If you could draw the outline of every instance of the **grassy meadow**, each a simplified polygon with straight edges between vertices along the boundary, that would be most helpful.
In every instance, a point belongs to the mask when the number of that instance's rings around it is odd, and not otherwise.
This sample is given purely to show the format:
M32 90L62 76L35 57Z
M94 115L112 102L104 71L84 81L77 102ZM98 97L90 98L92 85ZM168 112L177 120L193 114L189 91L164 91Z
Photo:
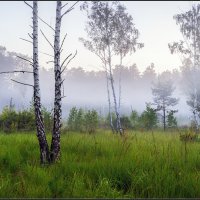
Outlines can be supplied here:
M64 133L61 137L61 159L59 163L49 166L42 167L39 163L39 151L37 138L34 133L24 133L0 134L0 197L49 197L53 198L66 197L96 197L123 198L127 197L136 198L161 198L180 197L189 198L200 197L200 143L196 142L181 142L178 133L148 132L130 132L122 138L109 132L99 132L94 135L75 133ZM48 138L50 141L50 134Z

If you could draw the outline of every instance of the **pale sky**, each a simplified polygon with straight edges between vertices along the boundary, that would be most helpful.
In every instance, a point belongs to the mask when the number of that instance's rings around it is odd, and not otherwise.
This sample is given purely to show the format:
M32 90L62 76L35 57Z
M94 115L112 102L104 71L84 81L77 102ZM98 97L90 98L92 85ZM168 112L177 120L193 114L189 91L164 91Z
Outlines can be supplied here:
M130 15L132 15L134 23L140 34L139 41L144 43L144 47L133 54L125 58L124 63L125 66L129 66L136 63L142 73L149 64L154 62L156 71L159 72L166 70L178 69L181 64L178 55L171 55L167 44L175 41L179 41L182 37L178 26L173 18L173 15L187 11L191 8L192 1L124 1L120 3L125 5ZM1 23L0 30L0 45L6 47L8 51L13 51L31 56L32 52L31 44L21 40L19 38L29 39L27 34L32 32L29 25L32 25L31 16L32 18L32 10L22 1L0 1L0 17ZM75 9L66 15L63 20L61 30L61 36L64 37L66 32L68 35L65 41L64 50L64 55L78 51L76 58L71 63L69 67L82 67L86 70L101 70L101 63L98 57L83 47L82 43L77 38L82 37L87 38L87 34L84 30L87 19L86 14L80 10L81 1L76 5ZM39 1L39 16L54 27L56 3L55 1ZM39 47L40 51L51 54L54 52L40 33L39 42ZM49 40L53 42L53 31L41 22L39 22L39 26L47 36ZM43 67L51 67L45 63L52 58L42 54L40 54L40 62ZM73 1L68 4L72 5ZM33 3L29 1L30 4Z

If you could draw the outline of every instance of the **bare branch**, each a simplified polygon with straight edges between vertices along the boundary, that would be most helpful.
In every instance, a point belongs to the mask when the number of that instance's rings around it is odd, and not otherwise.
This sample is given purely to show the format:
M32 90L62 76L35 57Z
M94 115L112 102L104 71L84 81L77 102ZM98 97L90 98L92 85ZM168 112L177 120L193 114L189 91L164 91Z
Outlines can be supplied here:
M61 18L66 14L70 12L70 11L74 9L74 6L80 1L75 2L66 12L64 12L61 16Z
M67 96L62 96L61 99L66 97Z
M33 7L25 1L23 2L32 9L33 9Z
M72 54L72 53L68 55L64 60L61 65L61 69L62 67L67 60Z
M39 53L41 53L45 55L47 55L51 57L55 57L54 56L44 52L39 51Z
M65 39L67 35L67 33L66 33L61 44L59 51L61 50L64 43Z
M47 61L46 64L53 63L55 62L53 61Z
M15 56L17 57L28 62L32 65L33 65L33 62L32 62L25 58L19 56Z
M54 31L56 30L50 25L38 16L39 19L50 28Z
M71 61L73 58L74 60L74 58L77 54L77 49L74 55L68 62L64 68L61 72L61 74L62 74L68 65Z
M14 73L34 73L30 71L26 71L22 70L23 71L12 71L0 72L0 74Z
M33 38L31 35L31 34L28 33L29 36L32 40Z
M53 45L51 43L47 38L44 33L43 33L41 29L40 30L42 34L46 40L50 45L53 49L54 49Z
M30 86L34 88L34 86L30 84L24 83L11 79L12 81L20 84Z
M19 39L23 40L32 44L33 42L26 39L20 38Z
M66 79L63 79L60 84L61 86L65 80Z
M60 8L62 9L67 5L69 4L67 3L65 4Z

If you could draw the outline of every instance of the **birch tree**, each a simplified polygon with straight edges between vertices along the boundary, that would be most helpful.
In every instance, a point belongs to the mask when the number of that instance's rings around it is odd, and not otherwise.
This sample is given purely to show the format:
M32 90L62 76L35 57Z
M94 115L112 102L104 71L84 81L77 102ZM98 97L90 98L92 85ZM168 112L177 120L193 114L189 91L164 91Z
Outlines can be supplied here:
M183 37L183 39L178 42L173 42L172 44L168 44L170 50L172 54L177 53L180 57L183 65L182 72L182 76L187 83L188 83L185 88L184 86L184 91L186 94L188 99L187 102L188 106L190 106L194 119L197 128L199 126L197 118L200 114L199 110L200 110L199 104L200 106L200 100L199 95L200 97L199 77L198 75L200 71L200 15L200 4L195 5L194 3L192 7L189 11L175 15L173 18L175 19L176 23L179 27ZM185 67L184 67L186 63L189 59L190 62L185 69Z
M29 42L32 43L33 49L33 56L32 61L22 57L18 57L28 62L33 67L33 71L24 71L26 70L19 71L1 72L1 74L6 73L32 73L33 75L34 84L32 85L27 83L23 83L12 79L14 82L28 86L31 86L33 89L34 108L35 114L35 120L37 132L37 136L39 144L40 152L40 160L41 164L45 164L49 162L49 149L48 144L46 138L44 124L43 118L41 110L41 100L40 93L39 76L39 72L38 51L38 3L37 1L33 1L33 6L32 6L26 2L24 3L27 5L32 9L32 15L33 13L32 22L33 22L32 29L33 29L32 36L29 33L29 35L32 40L32 42L28 40L24 39L24 40Z
M62 74L71 60L74 58L77 52L75 53L73 57L70 58L71 54L65 58L63 62L61 63L60 55L61 55L62 48L65 38L65 36L61 44L60 40L61 24L63 16L70 12L72 10L73 10L74 6L77 2L67 9L63 14L61 13L66 4L63 7L61 1L57 1L56 12L55 32L54 41L54 67L55 87L55 92L54 107L53 128L51 146L50 154L51 162L53 162L57 161L60 157L60 144L61 124L62 110L61 105L61 101L63 97L61 91L61 87L63 83ZM67 62L66 66L65 62Z
M61 87L64 81L62 78L62 74L65 70L72 59L76 56L77 52L73 55L71 54L66 57L62 63L60 61L60 56L62 49L66 36L66 34L61 43L60 42L60 35L61 21L64 15L72 11L74 7L77 2L67 9L65 12L61 13L62 10L68 3L62 6L62 2L57 0L56 14L56 18L55 29L53 28L47 23L38 16L38 1L33 1L33 6L26 2L24 3L32 9L33 13L33 27L32 25L33 31L32 36L28 34L32 40L23 39L33 45L33 57L31 62L28 58L18 57L26 61L33 66L33 71L17 70L13 71L5 72L0 72L0 74L11 73L33 73L34 85L29 84L20 82L12 79L14 82L28 86L33 87L33 94L35 115L35 119L37 131L37 137L39 142L40 152L40 158L41 164L53 163L59 159L60 153L60 140L61 118L62 113L61 104L61 100L64 96L61 95ZM45 133L44 123L42 114L41 109L41 102L39 80L39 73L38 52L38 18L47 25L53 30L55 31L54 45L51 44L45 35L41 30L41 32L45 38L54 50L54 63L55 85L54 113L54 121L51 146L50 151L49 149Z
M37 131L37 135L39 143L40 149L40 159L42 164L49 162L49 149L48 144L46 138L45 132L44 123L41 111L41 103L40 94L39 77L39 73L38 54L38 3L37 1L33 1L33 67L34 87L34 103L35 115Z
M109 78L109 81L111 88L117 124L116 125L116 131L123 135L122 125L121 127L119 108L117 100L115 88L112 68L113 64L112 57L119 54L119 46L121 47L117 41L120 37L119 34L122 24L126 23L126 19L122 17L127 16L124 12L125 9L121 9L119 2L113 2L107 3L109 2L91 1L91 7L89 8L90 4L85 1L81 8L86 11L89 21L87 22L86 31L90 40L86 40L82 38L80 38L86 48L95 53L107 67L105 69L107 73L107 81ZM126 51L121 49L120 52L124 53ZM121 20L119 25L119 20L117 21L118 17ZM110 106L109 99L110 97L108 97L109 108ZM109 91L107 88L108 96L109 96ZM127 51L131 50L129 48ZM129 18L130 20L133 18Z

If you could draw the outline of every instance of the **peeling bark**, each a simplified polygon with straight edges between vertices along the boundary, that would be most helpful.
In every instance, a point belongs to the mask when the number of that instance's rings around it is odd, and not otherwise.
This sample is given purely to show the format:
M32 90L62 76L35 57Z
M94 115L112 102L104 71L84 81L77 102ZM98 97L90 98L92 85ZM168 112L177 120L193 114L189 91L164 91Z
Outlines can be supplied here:
M33 68L34 88L34 100L35 118L37 130L37 137L39 142L40 152L40 158L41 164L45 164L49 162L49 149L48 144L46 138L45 132L43 119L41 111L41 101L40 94L39 77L39 73L38 54L38 6L37 1L33 1Z
M60 143L61 123L61 117L62 113L61 106L61 87L62 83L61 74L60 55L60 39L61 17L62 2L61 1L57 1L56 14L55 34L54 41L54 64L55 84L55 90L54 109L54 121L52 137L51 150L51 162L54 162L58 160L60 156Z

